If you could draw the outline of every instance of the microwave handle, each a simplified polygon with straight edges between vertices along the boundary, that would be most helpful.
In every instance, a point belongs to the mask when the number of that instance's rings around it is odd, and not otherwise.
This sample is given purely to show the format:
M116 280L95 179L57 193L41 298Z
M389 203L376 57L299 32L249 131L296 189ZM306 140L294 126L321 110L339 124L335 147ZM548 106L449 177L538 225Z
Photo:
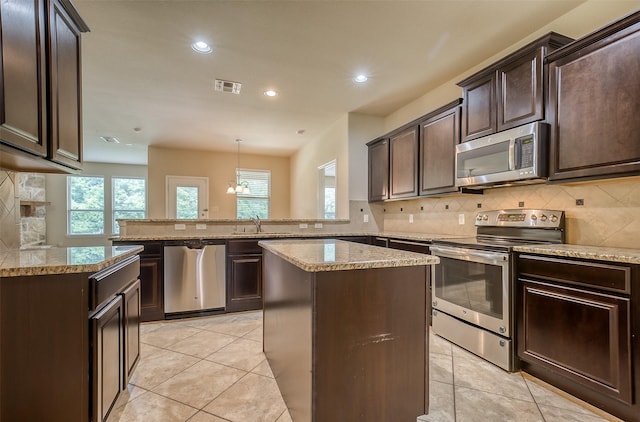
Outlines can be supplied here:
M512 138L509 142L509 170L512 171L516 169L516 141Z

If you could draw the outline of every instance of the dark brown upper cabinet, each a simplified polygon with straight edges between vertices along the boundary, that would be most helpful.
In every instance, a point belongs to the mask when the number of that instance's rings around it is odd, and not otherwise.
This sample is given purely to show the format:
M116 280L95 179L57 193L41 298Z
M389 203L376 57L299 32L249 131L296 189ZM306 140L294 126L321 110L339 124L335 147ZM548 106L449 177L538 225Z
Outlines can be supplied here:
M455 185L455 146L460 143L460 134L461 98L433 112L420 124L419 163L419 195L429 195L458 192L458 188Z
M47 109L46 102L47 76L45 48L46 41L45 24L46 9L44 0L21 1L20 7L13 5L18 1L0 2L0 60L1 70L0 75L2 85L0 91L0 140L6 144L42 157L47 155Z
M367 143L368 149L368 202L382 201L389 198L389 142L387 138L372 141Z
M0 168L19 171L68 172L79 169L82 158L81 77L80 34L89 30L69 0L9 0L0 2L0 135Z
M419 129L419 125L414 125L404 129L399 132L391 135L389 139L389 199L395 199L418 196L418 149L419 139L418 135Z
M550 180L569 181L636 175L640 172L640 12L636 12L559 50L548 56L550 83L548 120L551 125L550 142Z
M50 119L50 145L49 158L53 161L77 169L81 169L82 155L82 119L81 76L81 33L88 30L73 8L70 8L60 0L51 0L49 11L49 47L50 55L49 70L51 77L49 101Z
M545 118L545 91L547 85L543 60L548 53L573 41L572 39L552 32L530 43L499 61L458 83L463 88L462 141L467 141Z

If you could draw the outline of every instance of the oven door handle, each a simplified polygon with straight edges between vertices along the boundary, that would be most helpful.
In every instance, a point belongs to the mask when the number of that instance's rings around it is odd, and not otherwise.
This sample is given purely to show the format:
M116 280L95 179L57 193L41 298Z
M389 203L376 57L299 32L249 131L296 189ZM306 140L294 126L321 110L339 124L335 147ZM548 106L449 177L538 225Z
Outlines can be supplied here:
M437 256L462 260L498 265L502 265L509 261L509 254L505 253L485 251L461 248L454 248L439 246L435 246L431 245L430 250L431 254Z

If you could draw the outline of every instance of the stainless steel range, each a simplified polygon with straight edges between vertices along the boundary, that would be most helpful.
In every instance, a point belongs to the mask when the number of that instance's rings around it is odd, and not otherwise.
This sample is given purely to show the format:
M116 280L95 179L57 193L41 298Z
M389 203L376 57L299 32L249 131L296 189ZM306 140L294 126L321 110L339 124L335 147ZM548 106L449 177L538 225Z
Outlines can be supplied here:
M440 257L440 263L432 267L432 299L433 311L432 328L435 333L509 371L515 371L514 328L515 278L513 264L513 246L536 243L565 243L565 220L564 211L529 209L483 211L477 214L475 222L477 233L476 237L434 240L430 248L431 254Z

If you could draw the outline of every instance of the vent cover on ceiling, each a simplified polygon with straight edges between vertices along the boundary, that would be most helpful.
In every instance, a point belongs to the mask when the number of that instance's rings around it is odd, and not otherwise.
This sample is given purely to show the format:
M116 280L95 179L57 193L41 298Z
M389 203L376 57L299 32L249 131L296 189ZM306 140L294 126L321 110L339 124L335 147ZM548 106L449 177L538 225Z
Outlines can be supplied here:
M228 92L236 94L239 94L241 89L241 83L238 82L228 81L216 79L214 87L216 91L224 92Z
M104 141L108 143L120 143L120 141L116 138L114 137L104 136L99 137Z

